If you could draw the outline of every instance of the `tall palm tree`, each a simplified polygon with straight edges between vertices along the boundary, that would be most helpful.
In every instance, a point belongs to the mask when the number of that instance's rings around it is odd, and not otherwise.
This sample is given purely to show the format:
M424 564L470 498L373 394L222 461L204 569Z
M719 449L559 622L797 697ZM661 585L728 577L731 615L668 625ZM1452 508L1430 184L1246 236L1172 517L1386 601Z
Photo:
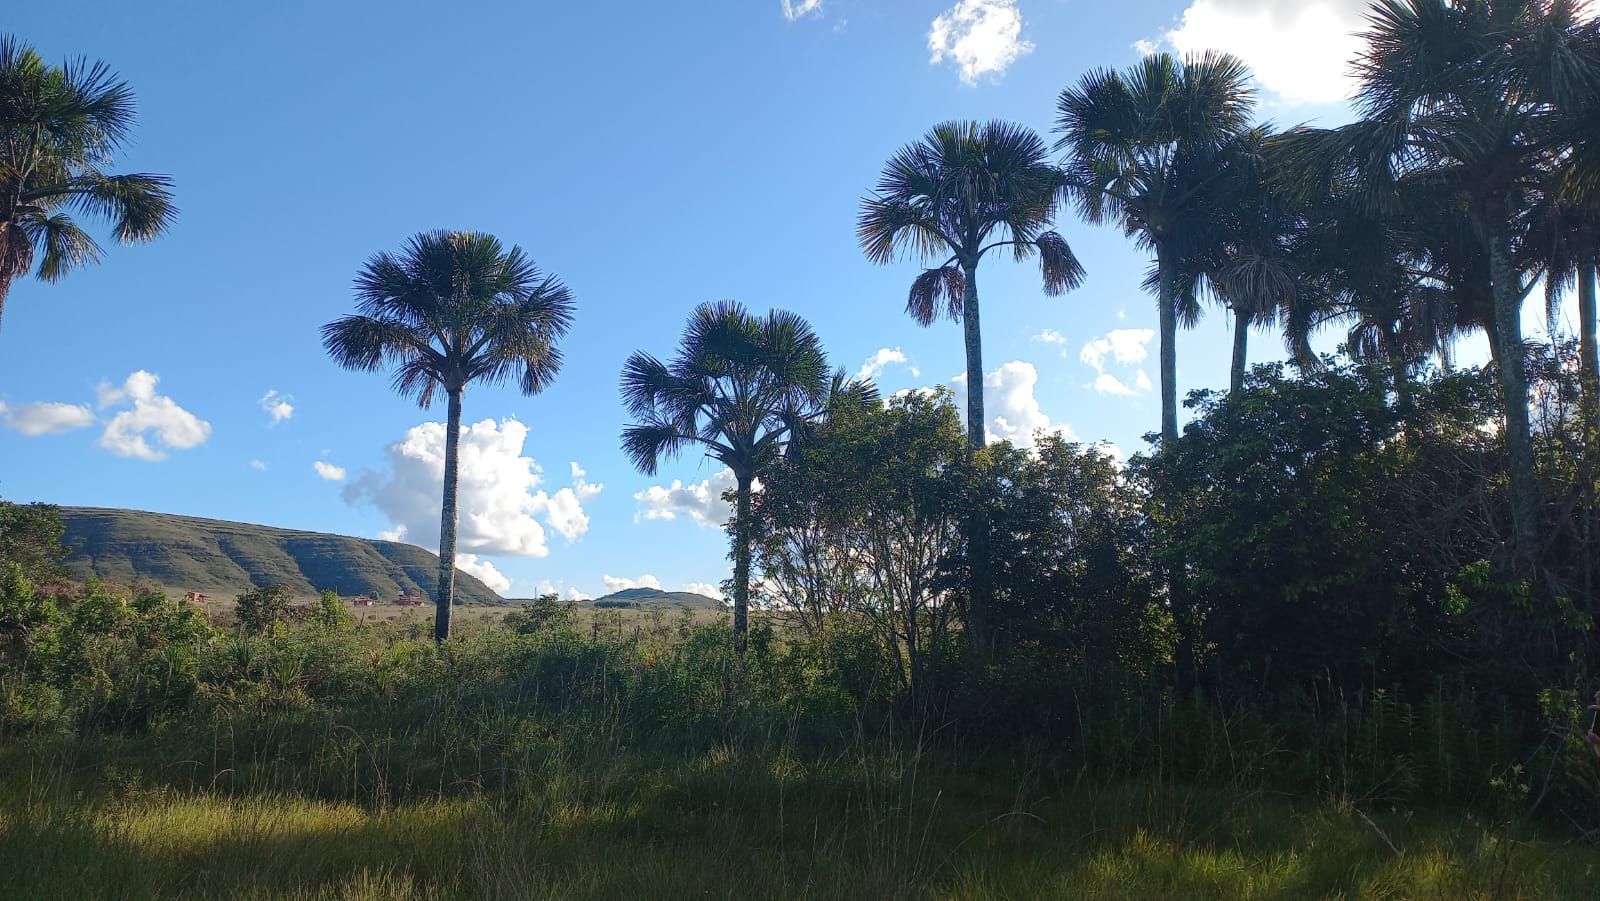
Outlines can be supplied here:
M573 312L572 294L556 277L544 275L517 245L507 250L497 238L484 233L438 230L412 236L398 255L383 252L370 257L355 281L358 314L341 317L322 328L323 344L334 361L345 368L368 372L394 366L393 388L427 410L440 392L447 401L438 586L436 596L435 639L442 642L449 637L453 597L458 516L459 446L462 400L468 384L498 384L514 378L523 395L533 396L548 386L560 369L562 357L557 344L570 328Z
M655 475L661 462L695 446L733 471L736 485L736 506L733 523L734 590L733 627L742 647L748 624L751 554L751 494L756 478L783 453L785 442L828 405L831 374L820 341L808 323L796 314L774 310L764 317L756 317L734 300L702 304L691 315L674 358L666 363L640 350L627 359L621 377L621 396L635 423L624 427L621 439L624 452L642 474Z
M901 148L886 164L872 197L862 199L856 233L864 253L874 263L889 264L904 252L927 261L943 259L939 265L925 270L911 285L906 310L923 327L944 315L963 322L966 358L968 439L974 448L986 444L980 310L977 266L990 251L1006 248L1019 262L1037 254L1041 262L1045 293L1055 296L1080 286L1085 272L1067 242L1048 227L1059 208L1061 175L1049 160L1046 145L1032 130L1008 122L947 122L936 126L919 141Z
M1217 193L1226 170L1221 159L1225 146L1248 131L1255 104L1246 65L1229 55L1210 53L1180 61L1167 53L1152 54L1124 73L1102 70L1092 71L1058 97L1057 148L1066 152L1067 187L1085 218L1097 224L1115 224L1154 254L1159 326L1163 445L1170 447L1177 439L1176 332L1181 318L1191 318L1197 313L1179 288L1185 259L1199 258L1205 246L1218 240Z
M1540 505L1534 469L1521 307L1541 273L1525 252L1533 210L1556 187L1558 162L1572 150L1573 138L1560 113L1588 106L1600 81L1600 61L1585 49L1587 38L1576 0L1383 0L1371 10L1366 49L1357 61L1359 122L1321 135L1326 153L1362 162L1368 195L1380 203L1397 180L1421 174L1449 192L1450 205L1435 212L1468 223L1476 258L1486 264L1471 292L1486 295L1492 304L1492 342L1505 411L1515 563L1526 574L1538 571Z
M47 65L33 49L9 36L0 35L0 315L14 280L33 271L39 279L53 283L73 268L98 261L102 248L68 214L72 212L109 220L116 240L126 243L149 241L165 230L176 217L167 176L147 174L112 175L104 171L128 139L134 120L133 92L102 62L70 61L60 66Z

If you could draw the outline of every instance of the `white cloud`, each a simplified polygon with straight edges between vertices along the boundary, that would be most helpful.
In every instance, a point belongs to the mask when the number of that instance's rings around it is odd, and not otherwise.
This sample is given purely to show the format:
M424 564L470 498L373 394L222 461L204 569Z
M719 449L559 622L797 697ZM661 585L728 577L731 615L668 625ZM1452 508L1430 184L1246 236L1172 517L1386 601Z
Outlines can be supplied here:
M1185 55L1213 49L1230 53L1250 64L1261 87L1289 103L1337 103L1350 97L1354 84L1350 76L1350 63L1362 48L1357 34L1364 29L1369 0L1194 0L1185 10L1177 27L1163 35L1161 43ZM1142 42L1141 52L1156 49L1152 42Z
M532 593L528 597L538 598L547 595L556 595L570 601L580 601L591 600L592 596L574 587L567 586L562 582L552 581L548 579L542 579L537 582Z
M269 425L276 425L290 419L294 412L294 408L291 397L281 393L275 389L270 389L258 402L259 406L269 415L270 419Z
M211 433L211 425L179 406L169 397L155 393L160 377L143 369L131 374L119 388L103 383L97 389L101 408L132 403L131 408L118 412L107 424L100 438L101 446L118 455L153 461L165 459L169 451L193 448L205 442ZM147 438L154 438L155 447Z
M811 14L820 13L823 5L823 0L780 0L786 19L794 21Z
M62 433L93 425L96 416L88 406L54 402L40 402L13 408L0 404L0 414L4 415L8 426L26 436L33 437Z
M251 459L249 462L249 466L253 469L260 471L265 471L268 469L268 465L263 461L259 459Z
M669 487L652 486L633 495L639 506L634 520L671 520L685 515L703 527L721 528L733 514L730 505L721 498L723 494L736 488L736 482L732 469L724 468L705 481L687 484L675 479Z
M1019 57L1034 50L1034 44L1021 38L1022 18L1015 0L959 0L954 6L933 20L927 42L931 55L930 62L936 64L949 57L959 65L961 81L975 85L981 76L991 73L998 77Z
M621 577L615 577L606 573L602 580L608 593L634 588L650 588L658 590L662 590L662 583L654 575L645 574L636 579Z
M569 541L575 540L588 530L589 518L583 509L583 504L599 495L604 485L587 482L585 470L573 461L570 465L573 487L562 488L549 497L546 517L549 524Z
M699 594L719 601L725 599L720 587L714 583L701 582L689 582L684 584L682 591Z
M856 375L856 379L867 380L877 380L889 365L896 364L908 364L908 358L899 347L894 348L881 348L864 361ZM909 367L910 374L914 377L918 377L920 373L916 367Z
M549 555L545 523L572 541L587 531L588 519L581 506L603 489L584 480L582 469L573 465L574 487L559 490L554 497L538 487L543 483L542 471L533 458L522 455L529 428L512 418L500 422L489 419L462 428L459 447L458 548L460 552L542 557ZM379 534L384 540L405 541L431 548L436 547L443 482L445 424L430 421L409 429L402 439L387 448L388 472L366 471L343 490L347 503L370 502L387 516L393 526Z
M1037 434L1058 434L1069 440L1077 440L1071 427L1064 423L1053 423L1048 415L1043 412L1035 394L1039 374L1033 364L1020 360L1006 363L984 377L986 433L989 440L1008 440L1019 447L1032 448ZM951 384L955 390L957 407L964 420L966 408L966 378L964 374L951 379Z
M456 569L475 577L494 592L503 595L511 586L511 580L504 575L488 560L471 553L457 553L455 560Z
M318 460L313 462L313 469L320 478L329 481L343 481L346 477L346 469L322 460Z
M1148 345L1156 333L1151 329L1115 329L1085 344L1080 353L1080 360L1098 371L1104 372L1107 357L1112 358L1116 363L1127 366L1139 364L1148 358Z
M1132 368L1149 357L1149 344L1155 333L1150 329L1115 329L1085 344L1079 355L1080 361L1096 370L1097 375L1086 387L1102 394L1121 397L1131 397L1150 390L1152 386L1149 378L1142 368L1132 372L1132 386L1122 377L1107 371L1108 363Z
M1046 328L1038 334L1031 337L1031 341L1057 345L1066 345L1068 342L1067 338L1061 333L1055 330Z

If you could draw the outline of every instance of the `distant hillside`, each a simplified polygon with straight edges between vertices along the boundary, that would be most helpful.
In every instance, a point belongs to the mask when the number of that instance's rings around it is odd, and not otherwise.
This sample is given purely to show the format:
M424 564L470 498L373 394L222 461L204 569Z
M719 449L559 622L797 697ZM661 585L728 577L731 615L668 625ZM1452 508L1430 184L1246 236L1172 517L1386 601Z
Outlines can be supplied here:
M668 592L651 588L633 588L622 590L588 602L596 606L616 606L624 604L643 606L659 605L692 608L720 609L725 605L720 601L694 592Z
M72 550L66 565L79 578L95 577L126 584L154 584L177 596L192 590L227 599L256 585L285 584L298 596L310 596L325 588L346 595L376 592L385 601L405 592L431 598L439 569L436 554L405 544L142 511L92 508L60 507L66 543ZM457 571L456 596L465 603L498 604L504 601L476 578Z

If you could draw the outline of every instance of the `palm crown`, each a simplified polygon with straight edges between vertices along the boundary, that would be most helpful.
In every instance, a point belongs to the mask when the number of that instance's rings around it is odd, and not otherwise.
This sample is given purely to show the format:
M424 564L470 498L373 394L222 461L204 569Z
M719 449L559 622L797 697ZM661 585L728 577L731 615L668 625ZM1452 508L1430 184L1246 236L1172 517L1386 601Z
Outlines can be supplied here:
M675 358L667 364L644 352L635 352L624 365L621 391L626 408L639 424L627 426L622 437L624 452L640 471L654 475L662 459L673 456L696 445L746 479L778 453L782 443L803 417L827 403L831 375L819 339L805 321L793 313L774 311L764 318L755 317L734 301L702 304L691 316Z
M1061 236L1048 228L1058 211L1061 180L1043 141L1031 129L995 120L989 123L949 122L936 126L922 140L902 148L887 162L873 197L863 200L858 220L858 239L869 260L885 265L907 251L921 259L946 258L940 266L926 270L915 282L908 298L908 313L921 324L929 325L942 314L958 320L963 314L965 275L990 249L1007 246L1018 261L1039 255L1046 293L1056 295L1081 285L1085 270Z
M438 230L413 236L399 256L384 252L370 258L355 283L359 314L340 318L323 328L324 345L335 361L346 368L369 372L393 364L395 390L429 408L438 391L459 392L470 382L499 383L514 378L523 394L537 394L554 378L563 361L556 342L569 331L572 317L572 294L553 276L544 276L518 246L507 250L496 237L480 233Z
M105 172L127 140L135 118L132 90L103 64L72 60L59 67L46 64L34 50L8 36L0 36L0 312L13 280L32 271L43 281L57 281L74 268L97 261L102 249L73 219L72 212L109 220L116 240L123 243L149 241L167 228L175 217L168 177L149 174L116 175Z

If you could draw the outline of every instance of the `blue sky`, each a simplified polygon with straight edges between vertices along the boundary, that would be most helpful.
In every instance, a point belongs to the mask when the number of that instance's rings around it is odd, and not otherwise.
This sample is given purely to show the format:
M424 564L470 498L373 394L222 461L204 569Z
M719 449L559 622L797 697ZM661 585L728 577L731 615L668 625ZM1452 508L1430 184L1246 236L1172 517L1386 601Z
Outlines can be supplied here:
M578 313L555 387L531 399L509 388L468 390L462 546L474 568L510 597L551 589L594 595L641 582L673 589L718 584L728 573L717 467L687 456L651 479L635 473L618 449L620 364L636 348L666 356L692 306L719 297L800 312L816 326L835 363L856 372L875 359L885 392L948 381L964 369L959 325L916 326L902 311L917 265L870 266L853 240L855 210L889 154L942 119L1007 118L1049 131L1056 94L1091 67L1131 65L1146 46L1233 50L1259 69L1263 115L1282 123L1343 120L1345 34L1359 25L1360 0L1139 0L746 0L682 4L487 2L118 3L107 1L11 8L4 26L54 60L77 54L108 61L138 93L141 125L120 169L170 173L182 213L173 232L149 246L111 249L102 263L53 286L26 279L12 287L0 339L0 495L12 500L135 508L435 544L441 408L425 411L389 392L387 377L339 371L321 351L318 327L352 308L350 282L365 258L427 228L483 229L521 246L574 289ZM1138 288L1146 260L1120 233L1065 218L1059 226L1090 271L1086 287L1058 299L1042 296L1035 267L994 259L981 274L990 409L1004 435L1058 428L1135 453L1158 424L1159 400L1149 388L1155 306ZM1213 313L1179 340L1180 390L1226 385L1229 342L1223 316ZM1279 355L1276 335L1258 335L1253 359Z

